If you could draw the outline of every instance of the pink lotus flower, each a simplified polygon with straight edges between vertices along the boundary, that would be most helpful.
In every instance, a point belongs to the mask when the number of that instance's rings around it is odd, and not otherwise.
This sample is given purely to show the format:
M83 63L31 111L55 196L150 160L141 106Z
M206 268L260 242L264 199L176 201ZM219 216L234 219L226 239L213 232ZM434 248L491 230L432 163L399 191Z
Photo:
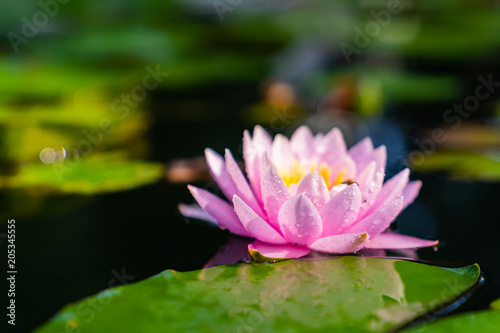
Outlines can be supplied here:
M378 249L397 249L435 246L437 241L424 240L391 232L384 233L399 213L415 200L421 186L421 181L409 181L409 170L405 169L384 183L386 156L385 145L374 149L371 139L366 138L347 150L342 134L336 127L326 135L320 134L314 136L308 127L303 126L296 130L290 139L279 134L273 139L262 127L256 126L252 138L248 131L244 132L243 150L248 182L230 151L226 150L224 158L209 148L205 152L208 166L213 177L230 203L205 190L189 185L190 190L200 207L183 205L178 206L183 215L213 222L237 235L254 238L255 242L249 245L250 253L256 251L265 257L276 258L299 258L313 251L334 254L353 253L363 248Z

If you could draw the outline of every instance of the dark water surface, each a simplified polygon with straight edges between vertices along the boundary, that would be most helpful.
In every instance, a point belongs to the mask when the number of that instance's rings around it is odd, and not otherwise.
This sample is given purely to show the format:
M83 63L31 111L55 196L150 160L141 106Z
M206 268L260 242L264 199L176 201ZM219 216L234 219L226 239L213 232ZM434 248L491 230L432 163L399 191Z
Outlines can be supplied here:
M28 192L12 192L0 194L0 203L4 208L12 205L25 206L24 213L4 218L15 218L17 223L17 263L18 267L17 296L18 330L25 331L33 329L46 321L64 305L114 285L139 281L167 269L183 271L201 269L229 238L229 233L181 217L177 210L177 203L193 203L185 185L172 185L163 180L154 184L129 191L88 197L81 196L45 195L41 204L37 199L37 194ZM419 252L421 260L448 265L467 265L477 262L485 273L487 284L463 309L467 310L485 308L491 300L500 297L500 249L498 245L499 221L497 210L500 196L500 184L453 180L438 174L414 174L411 178L423 180L424 186L418 200L398 217L397 226L402 233L439 239L443 244L438 251L424 249ZM237 157L244 124L228 111L239 102L233 98L225 110L213 112L208 120L192 120L187 116L173 115L164 109L153 113L154 121L149 134L152 150L152 159L163 162L179 157L193 157L201 154L207 145L219 151L226 147L231 148Z

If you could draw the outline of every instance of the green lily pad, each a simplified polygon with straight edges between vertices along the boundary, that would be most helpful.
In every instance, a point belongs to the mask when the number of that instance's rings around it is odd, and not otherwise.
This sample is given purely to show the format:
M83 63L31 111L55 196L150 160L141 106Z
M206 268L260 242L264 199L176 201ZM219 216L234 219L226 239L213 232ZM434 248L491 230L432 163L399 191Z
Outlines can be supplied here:
M477 180L488 181L498 181L500 178L500 161L498 156L471 152L440 151L425 157L426 158L413 166L418 170L427 172L430 171L444 171L448 173L452 176L461 178L465 177Z
M471 312L448 317L441 320L417 327L402 331L405 333L447 333L451 332L458 333L495 333L500 332L500 298L491 304L491 306L494 310Z
M120 191L130 189L151 183L163 177L163 165L156 163L152 163L137 161L99 159L95 158L87 160L82 159L81 162L44 164L40 163L24 166L17 175L0 177L0 188L36 188L51 191L68 193L89 194Z
M92 143L100 153L115 151L126 148L130 152L143 149L145 142L143 137L148 125L148 119L144 112L137 110L132 111L123 121L111 111L106 110L110 106L104 102L80 107L69 107L65 105L45 107L15 108L4 107L0 105L0 159L16 163L22 163L39 161L39 154L44 148L61 147L70 150L88 142ZM101 123L108 124L104 128Z
M70 328L82 332L290 332L385 332L399 327L464 293L476 283L480 273L478 265L452 269L399 260L348 256L316 259L282 261L270 264L250 263L237 264L181 273L170 270L140 282L107 290L79 302L68 305L37 332L62 332Z

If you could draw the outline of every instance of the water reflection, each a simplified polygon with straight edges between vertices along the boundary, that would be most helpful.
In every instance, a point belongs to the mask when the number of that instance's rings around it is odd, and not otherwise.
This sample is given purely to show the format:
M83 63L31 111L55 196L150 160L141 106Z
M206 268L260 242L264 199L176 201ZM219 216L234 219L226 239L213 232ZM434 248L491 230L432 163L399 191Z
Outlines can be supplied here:
M231 234L227 242L221 246L214 256L208 261L204 268L214 267L220 265L227 265L252 261L248 249L248 245L254 241L253 239L245 238ZM392 258L412 260L418 260L418 255L417 250L413 249L383 250L384 249L363 249L353 256L361 257ZM322 253L313 251L303 258L318 260L326 260L332 258L332 255ZM274 262L271 258L269 262Z

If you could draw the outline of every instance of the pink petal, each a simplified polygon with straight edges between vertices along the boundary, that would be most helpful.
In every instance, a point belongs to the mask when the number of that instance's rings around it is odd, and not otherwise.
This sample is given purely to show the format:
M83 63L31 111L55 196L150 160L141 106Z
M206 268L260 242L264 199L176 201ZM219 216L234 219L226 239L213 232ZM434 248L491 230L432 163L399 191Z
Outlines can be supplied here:
M285 244L287 243L283 237L264 220L253 211L242 199L235 195L233 199L234 209L241 222L247 231L255 238L263 242L274 244Z
M264 129L257 125L254 130L254 136L253 140L248 130L244 132L243 143L243 153L247 175L251 186L259 203L262 204L261 195L261 180L260 182L261 171L260 166L262 155L271 148L272 140L268 133Z
M310 253L312 251L309 249L304 247L300 247L288 244L289 245L274 245L256 241L249 245L248 248L250 252L255 251L259 252L262 256L270 258L299 258L304 256Z
M213 178L221 190L228 199L232 200L233 195L237 193L237 188L226 168L226 164L224 160L221 156L211 149L205 149L205 154L207 162L208 167Z
M351 147L348 152L349 156L353 159L357 166L358 171L364 169L372 159L371 160L373 149L374 149L373 144L370 138L368 136L362 140Z
M259 125L258 125L254 127L253 139L254 147L259 151L268 151L271 146L273 139L265 129Z
M356 218L360 209L361 201L361 193L357 185L358 184L352 184L334 197L328 202L320 212L323 225L323 236L329 236L334 234L338 234L347 229Z
M286 185L274 166L272 165L267 167L262 176L261 188L262 190L262 198L265 210L269 219L269 223L279 231L278 216L279 211L282 206L290 197L288 189Z
M337 185L333 187L332 188L330 191L330 198L332 198L348 187L350 185L343 183L338 185Z
M353 160L348 155L344 155L341 159L336 162L332 167L332 171L330 181L333 185L336 180L338 176L342 173L342 181L351 180L355 179L357 171L357 167Z
M368 210L367 215L374 211L392 201L402 195L403 191L407 184L409 179L409 170L410 169L406 168L390 179L382 186L382 188L378 194L376 199L372 207Z
M376 211L372 214L364 218L346 231L352 233L358 233L367 232L372 239L388 228L393 220L394 220L401 210L403 202L403 197L401 196L392 202L384 206L380 209Z
M382 169L381 168L385 170L386 168L386 162L387 158L386 147L385 145L381 145L376 149L375 150L373 154L373 159L376 163L377 167L376 168L376 170Z
M362 199L363 197L362 203L359 214L358 213L358 218L361 218L367 215L367 212L373 211L373 206L379 195L383 184L385 174L384 169L380 168L378 172L375 172L362 189Z
M317 240L308 246L311 249L320 252L333 254L336 253L340 254L345 253L352 253L360 250L364 245L367 241L369 237L367 233L357 233L353 234L347 234L333 235L321 238Z
M322 227L321 218L313 203L303 194L298 194L285 202L279 211L278 220L281 231L287 241L299 245L307 245L319 237L322 232Z
M295 131L290 140L290 145L291 149L295 156L299 159L306 159L311 158L314 151L314 137L311 131L306 125L301 126Z
M312 202L318 211L322 209L324 205L328 202L330 198L328 188L323 178L316 172L307 175L298 182L295 193L302 193L306 195Z
M407 184L403 191L404 202L403 203L403 210L416 199L422 186L422 182L418 180L419 181L412 181Z
M248 131L244 131L243 144L243 154L247 176L256 196L260 203L261 192L260 183L260 176L258 154L257 150L254 148L252 140L250 135Z
M314 146L316 149L316 153L317 153L321 152L317 149L323 144L323 140L325 136L323 133L317 133L314 137Z
M255 197L253 192L248 183L239 166L235 160L230 150L226 149L225 153L226 167L227 171L234 183L236 188L236 194L242 198L260 217L264 218L266 217L260 205Z
M278 169L283 172L289 173L292 171L292 167L293 155L291 151L288 138L280 134L277 134L274 140L272 145L272 149L271 153L272 159Z
M236 234L246 237L251 237L251 236L242 225L233 208L230 204L211 193L205 190L189 185L188 187L198 204L214 218L222 229L227 229Z
M345 141L341 132L338 128L334 128L323 137L317 141L316 147L316 151L319 156L320 161L332 165L346 154L346 146Z
M266 169L271 166L275 167L275 166L270 156L269 152L266 152L261 155L259 166L261 178L261 180ZM262 184L262 179L261 182Z
M414 237L399 234L395 233L382 233L370 240L365 246L366 248L379 249L400 249L413 248L430 247L438 245L439 241L426 240Z
M190 205L180 204L179 203L178 208L182 215L188 217L202 220L211 222L217 224L217 221L209 214L199 206L197 205Z
M360 189L364 189L370 181L372 181L375 174L376 166L376 162L372 161L362 170L356 178L356 183L359 185Z

